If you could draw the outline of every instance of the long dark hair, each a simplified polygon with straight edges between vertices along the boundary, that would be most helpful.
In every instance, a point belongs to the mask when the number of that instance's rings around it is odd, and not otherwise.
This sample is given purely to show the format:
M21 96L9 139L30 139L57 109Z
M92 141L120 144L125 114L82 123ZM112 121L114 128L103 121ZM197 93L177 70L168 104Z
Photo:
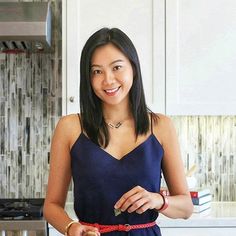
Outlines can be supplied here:
M146 105L143 87L139 60L137 52L132 42L126 34L117 28L102 28L94 33L87 41L84 46L82 51L80 63L80 108L82 124L84 130L90 139L95 143L106 148L109 142L109 132L103 116L101 100L96 96L92 88L90 76L91 74L91 58L96 48L110 43L117 47L130 61L131 65L132 65L134 77L132 86L129 93L130 107L135 123L135 130L136 136L147 133L149 129L149 124L148 109Z

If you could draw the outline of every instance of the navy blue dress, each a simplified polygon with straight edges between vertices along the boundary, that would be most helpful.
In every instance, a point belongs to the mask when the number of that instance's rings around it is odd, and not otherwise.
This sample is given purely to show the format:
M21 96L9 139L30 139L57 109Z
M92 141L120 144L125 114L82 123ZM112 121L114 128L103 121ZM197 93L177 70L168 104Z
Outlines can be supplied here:
M155 221L158 216L158 212L154 210L149 210L141 214L124 212L117 216L114 215L114 206L123 194L130 190L134 187L138 185L146 189L147 191L156 192L160 192L161 168L161 163L163 155L163 148L156 138L153 133L142 143L119 160L115 158L93 142L82 132L74 144L71 149L71 158L72 174L74 185L74 210L79 220L88 223L95 223L107 225L114 224L140 224L149 223ZM156 225L149 228L132 230L128 232L119 232L117 231L101 234L105 236L161 236L159 227Z

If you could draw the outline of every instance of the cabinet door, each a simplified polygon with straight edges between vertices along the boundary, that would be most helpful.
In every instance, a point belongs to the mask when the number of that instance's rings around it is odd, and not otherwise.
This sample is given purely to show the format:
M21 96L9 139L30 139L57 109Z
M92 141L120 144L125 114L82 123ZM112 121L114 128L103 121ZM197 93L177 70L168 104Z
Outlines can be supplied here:
M62 115L73 113L79 113L79 48L78 46L79 34L78 27L79 29L78 17L78 13L79 1L75 0L62 0Z
M167 114L176 115L236 115L236 92L235 94L236 81L235 77L236 69L236 0L178 0L174 1L170 0L166 0L166 85L167 89L166 94L166 104Z
M172 236L176 235L185 236L214 236L220 236L231 235L235 235L236 231L236 228L161 228L161 232L163 236Z
M56 230L56 229L51 226L50 228L49 226L49 236L63 236L63 234L62 234Z
M164 112L165 106L164 107L165 92L164 59L164 4L165 0L121 0L117 1L105 0L100 1L94 0L64 0L66 3L66 12L67 16L64 18L66 22L66 29L64 38L67 42L64 48L65 53L63 58L66 62L65 70L67 71L65 75L66 81L64 84L64 98L65 96L64 105L66 113L78 112L79 65L79 61L82 48L89 36L97 30L103 27L117 27L124 31L131 39L134 43L139 54L147 103L152 110L156 112Z

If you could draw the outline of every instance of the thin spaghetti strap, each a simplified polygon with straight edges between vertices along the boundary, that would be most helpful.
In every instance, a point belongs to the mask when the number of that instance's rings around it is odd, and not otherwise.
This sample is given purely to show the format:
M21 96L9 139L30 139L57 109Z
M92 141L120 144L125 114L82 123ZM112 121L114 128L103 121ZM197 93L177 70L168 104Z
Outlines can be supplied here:
M151 125L151 134L153 134L153 121L152 112L150 113Z
M79 119L81 128L81 132L83 132L83 126L81 118L79 113L77 114Z

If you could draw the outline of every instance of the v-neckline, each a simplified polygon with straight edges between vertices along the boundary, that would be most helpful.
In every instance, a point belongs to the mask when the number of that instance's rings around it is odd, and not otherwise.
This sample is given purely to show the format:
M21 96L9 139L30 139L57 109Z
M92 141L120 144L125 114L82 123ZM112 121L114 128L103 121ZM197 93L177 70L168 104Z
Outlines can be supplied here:
M79 135L82 136L89 142L96 147L99 151L104 153L108 155L111 159L119 162L123 161L125 159L131 155L129 154L131 154L144 145L154 136L157 141L160 145L162 147L158 140L156 138L152 132L145 140L125 154L119 159L102 148L91 140L90 140L83 132Z

